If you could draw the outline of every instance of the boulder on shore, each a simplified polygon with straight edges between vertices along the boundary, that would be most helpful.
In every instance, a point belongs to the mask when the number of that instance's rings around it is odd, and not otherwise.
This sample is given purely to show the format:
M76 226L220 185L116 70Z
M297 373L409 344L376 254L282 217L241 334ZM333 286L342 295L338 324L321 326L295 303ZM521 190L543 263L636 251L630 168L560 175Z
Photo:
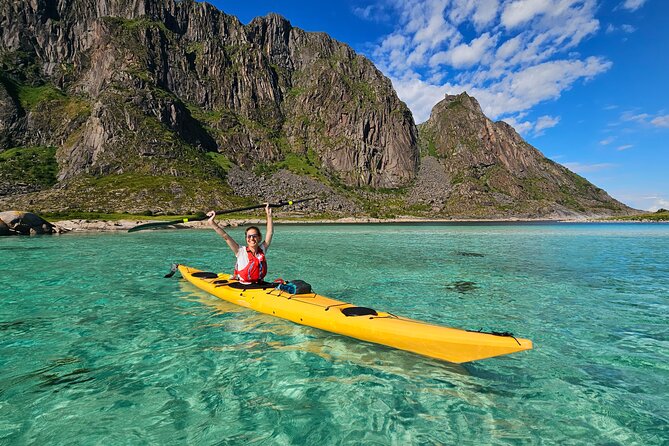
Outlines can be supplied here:
M10 235L10 230L8 225L1 219L0 220L0 236Z
M55 226L34 213L22 211L6 211L0 213L0 235L17 235L52 234L58 232Z

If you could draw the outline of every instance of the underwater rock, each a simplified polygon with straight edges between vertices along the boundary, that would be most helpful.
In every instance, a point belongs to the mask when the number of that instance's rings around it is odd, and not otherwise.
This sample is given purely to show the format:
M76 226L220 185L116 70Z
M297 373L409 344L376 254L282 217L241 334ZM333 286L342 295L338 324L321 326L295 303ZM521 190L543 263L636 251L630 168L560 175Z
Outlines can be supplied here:
M465 257L484 257L484 255L479 253L469 252L458 251L456 254L457 255Z
M478 289L475 282L467 281L455 281L445 286L447 290L454 291L462 294L473 291Z

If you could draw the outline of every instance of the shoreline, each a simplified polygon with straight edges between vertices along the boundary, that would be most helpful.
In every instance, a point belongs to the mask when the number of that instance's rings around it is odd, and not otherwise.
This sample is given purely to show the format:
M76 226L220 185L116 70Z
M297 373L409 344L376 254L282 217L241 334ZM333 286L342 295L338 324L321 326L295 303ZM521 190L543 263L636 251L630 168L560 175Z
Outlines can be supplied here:
M382 219L367 217L346 217L338 219L325 219L307 220L274 218L274 223L287 225L332 224L405 224L426 223L478 224L493 223L502 224L527 223L649 223L642 221L618 220L597 220L585 218L571 219L529 219L525 218L499 219L436 219L412 217L402 217L390 219ZM73 219L51 222L54 226L64 233L69 232L111 232L126 231L138 225L148 223L161 222L161 220L101 220ZM234 227L250 225L265 225L265 219L255 218L247 219L218 219L217 222L224 227ZM202 221L182 223L151 230L176 229L211 229L206 220Z

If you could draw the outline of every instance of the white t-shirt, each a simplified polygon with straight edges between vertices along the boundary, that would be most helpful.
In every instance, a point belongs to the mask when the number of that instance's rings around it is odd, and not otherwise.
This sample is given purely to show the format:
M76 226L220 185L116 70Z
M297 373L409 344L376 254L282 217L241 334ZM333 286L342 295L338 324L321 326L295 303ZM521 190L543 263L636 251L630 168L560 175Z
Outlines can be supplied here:
M236 265L235 269L238 271L242 271L249 263L249 260L247 252L247 246L240 246L237 255ZM268 248L264 240L260 247L265 254L266 255ZM259 257L258 252L255 257Z

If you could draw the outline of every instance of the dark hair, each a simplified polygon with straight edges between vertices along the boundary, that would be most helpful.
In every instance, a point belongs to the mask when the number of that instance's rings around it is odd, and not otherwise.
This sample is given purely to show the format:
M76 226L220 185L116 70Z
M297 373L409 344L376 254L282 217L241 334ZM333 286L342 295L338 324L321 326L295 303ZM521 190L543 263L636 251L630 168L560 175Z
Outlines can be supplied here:
M262 234L260 230L257 226L248 226L245 231L245 235L247 235L249 230L255 229L258 233L260 238L262 238Z

